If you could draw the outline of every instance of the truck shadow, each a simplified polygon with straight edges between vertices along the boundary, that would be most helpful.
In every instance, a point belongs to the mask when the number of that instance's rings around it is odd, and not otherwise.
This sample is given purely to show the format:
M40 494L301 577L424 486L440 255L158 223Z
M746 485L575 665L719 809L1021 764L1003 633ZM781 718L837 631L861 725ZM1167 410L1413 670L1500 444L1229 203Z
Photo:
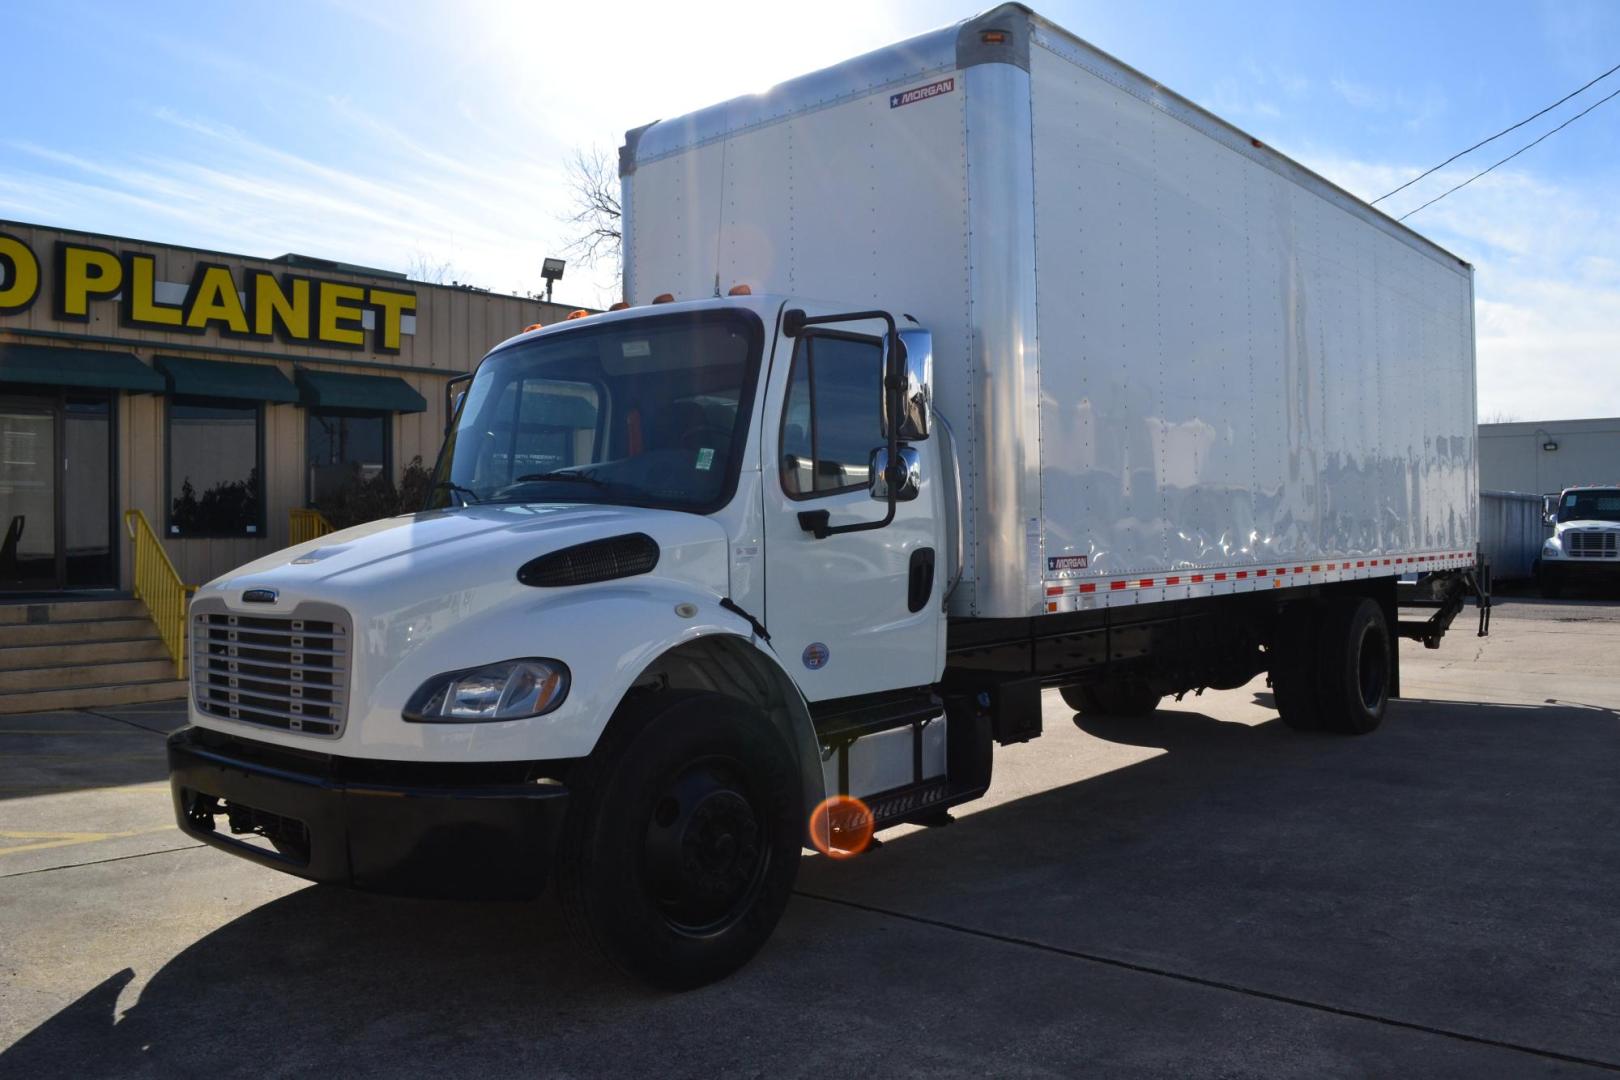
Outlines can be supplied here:
M883 945L883 918L844 905L857 905L1099 954L1531 1043L1620 1054L1610 1015L1620 1011L1620 955L1591 946L1600 927L1613 926L1620 867L1612 840L1620 826L1620 713L1562 704L1524 707L1405 700L1394 704L1386 729L1365 740L1295 735L1274 722L1252 726L1175 708L1138 721L1085 717L1064 731L1049 705L1047 738L1010 754L1094 754L1098 741L1153 751L1147 759L963 815L952 827L901 834L867 857L842 863L808 858L782 930L752 966L720 985L682 996L655 995L625 981L566 939L555 904L463 904L396 900L313 886L264 905L198 940L153 973L131 1005L132 970L109 970L103 982L0 1053L0 1074L17 1076L264 1073L403 1071L608 1071L620 1049L660 1039L659 1059L704 1074L720 1018L744 1031L802 1030L807 1011L849 1006L848 987L884 1004L887 1037L904 1041L908 1012L930 1030L915 980L927 965L949 992L959 938L938 937L933 960ZM792 1071L797 1035L774 1035L753 1046L750 1070ZM1072 968L1077 994L1096 970Z

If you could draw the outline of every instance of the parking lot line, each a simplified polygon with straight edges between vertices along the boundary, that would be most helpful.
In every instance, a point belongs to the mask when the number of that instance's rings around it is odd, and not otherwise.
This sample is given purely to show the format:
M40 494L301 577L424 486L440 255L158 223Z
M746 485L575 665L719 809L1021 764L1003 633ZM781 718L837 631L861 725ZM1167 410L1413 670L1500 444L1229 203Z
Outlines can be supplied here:
M103 832L30 831L0 830L0 840L34 840L39 842L8 847L0 845L0 857L115 839L146 835L174 830L175 826L171 824L135 830Z

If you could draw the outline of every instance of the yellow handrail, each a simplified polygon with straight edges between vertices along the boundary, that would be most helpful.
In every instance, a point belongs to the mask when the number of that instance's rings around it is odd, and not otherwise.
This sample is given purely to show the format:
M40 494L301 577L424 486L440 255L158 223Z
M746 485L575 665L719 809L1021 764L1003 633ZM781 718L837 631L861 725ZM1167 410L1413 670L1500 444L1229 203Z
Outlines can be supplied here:
M124 515L126 531L135 544L134 581L136 598L144 602L175 665L177 678L186 678L187 609L189 594L194 590L183 583L159 539L140 509L130 509Z
M289 510L289 545L298 544L335 532L334 526L318 510L299 508L294 508Z

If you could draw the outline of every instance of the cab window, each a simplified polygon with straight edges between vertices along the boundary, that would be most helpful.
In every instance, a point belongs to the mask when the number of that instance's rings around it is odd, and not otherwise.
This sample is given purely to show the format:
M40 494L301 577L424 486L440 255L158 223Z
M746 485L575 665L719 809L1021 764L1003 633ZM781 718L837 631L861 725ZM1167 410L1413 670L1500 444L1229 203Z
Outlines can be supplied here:
M781 429L781 480L785 493L794 498L813 498L869 486L869 455L881 440L880 404L883 349L878 339L831 333L801 334L795 348Z

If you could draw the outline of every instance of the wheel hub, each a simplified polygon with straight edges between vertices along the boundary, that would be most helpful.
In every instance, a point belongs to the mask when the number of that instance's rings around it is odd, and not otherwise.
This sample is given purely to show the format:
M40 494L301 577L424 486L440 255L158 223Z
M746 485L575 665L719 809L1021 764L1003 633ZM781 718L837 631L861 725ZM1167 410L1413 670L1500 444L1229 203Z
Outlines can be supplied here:
M744 909L761 880L767 860L760 815L733 771L715 763L692 766L675 777L655 803L646 834L645 862L649 886L672 928L691 934L711 933L729 924Z

